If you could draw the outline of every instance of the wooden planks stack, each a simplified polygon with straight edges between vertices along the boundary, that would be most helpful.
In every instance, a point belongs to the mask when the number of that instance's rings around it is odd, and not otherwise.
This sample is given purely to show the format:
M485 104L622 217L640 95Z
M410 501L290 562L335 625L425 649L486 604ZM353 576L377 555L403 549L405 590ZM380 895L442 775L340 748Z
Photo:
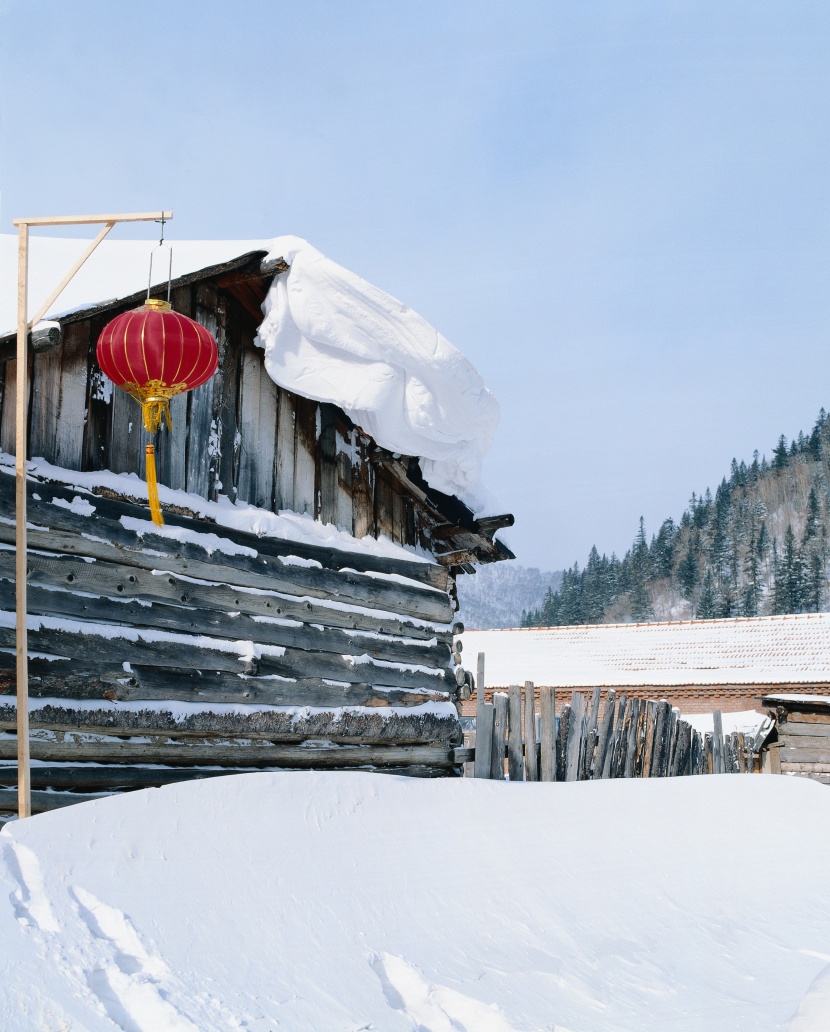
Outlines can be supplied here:
M656 701L627 698L610 689L602 709L600 688L595 688L590 698L576 691L557 719L552 688L541 688L539 734L536 730L534 685L527 681L523 688L512 685L508 694L494 693L494 704L484 703L482 690L478 692L475 750L467 750L463 758L470 761L469 753L475 752L474 777L505 778L504 757L508 759L508 776L511 781L570 781L612 778L688 776L710 773L750 773L755 770L753 745L741 734L722 735L720 712L715 714L716 734L701 735L665 700ZM477 686L483 686L484 657L479 656Z
M164 528L154 528L143 507L53 483L31 482L28 486L29 521L28 590L32 756L37 762L36 788L35 809L76 801L81 790L109 791L190 777L200 765L242 769L269 767L368 767L428 775L454 772L460 729L452 702L457 690L451 667L452 616L447 569L435 563L411 561L251 535L171 513ZM15 782L14 559L14 478L0 472L0 808L8 803ZM91 774L85 763L104 764ZM159 764L153 773L137 764Z

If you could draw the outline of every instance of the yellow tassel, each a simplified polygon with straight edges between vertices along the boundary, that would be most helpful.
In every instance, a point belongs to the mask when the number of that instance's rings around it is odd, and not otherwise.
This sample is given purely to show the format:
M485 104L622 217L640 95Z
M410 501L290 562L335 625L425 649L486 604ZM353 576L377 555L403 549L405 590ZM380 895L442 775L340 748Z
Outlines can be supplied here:
M172 423L170 413L168 400L153 400L142 403L143 420L144 426L148 433L155 433L160 427L163 418L168 430L172 430Z
M154 447L151 443L146 446L146 473L148 489L148 499L153 523L159 526L164 526L159 500Z

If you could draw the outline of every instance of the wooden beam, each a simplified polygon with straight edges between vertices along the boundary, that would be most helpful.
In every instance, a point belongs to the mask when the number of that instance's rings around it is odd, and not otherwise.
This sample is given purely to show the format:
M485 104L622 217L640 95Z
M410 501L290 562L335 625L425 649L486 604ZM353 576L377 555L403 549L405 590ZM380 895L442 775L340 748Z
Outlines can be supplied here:
M31 815L31 799L28 706L28 647L26 574L27 570L27 501L26 478L27 438L27 359L28 319L27 315L29 227L22 223L18 228L18 294L17 361L16 384L16 500L15 505L16 591L16 636L17 748L18 772L18 814L21 819Z
M13 220L13 225L17 227L57 226L72 225L89 225L111 223L171 220L173 216L173 211L164 211L160 212L128 213L97 215L69 216L38 217L18 218Z

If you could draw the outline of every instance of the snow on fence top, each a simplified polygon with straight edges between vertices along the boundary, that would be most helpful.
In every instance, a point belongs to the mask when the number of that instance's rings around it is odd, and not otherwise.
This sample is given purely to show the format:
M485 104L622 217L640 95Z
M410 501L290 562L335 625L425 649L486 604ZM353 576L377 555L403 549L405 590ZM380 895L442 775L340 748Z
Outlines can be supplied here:
M265 303L265 317L256 340L265 350L265 366L273 381L303 397L340 406L354 422L390 451L419 457L425 479L441 492L457 495L475 510L481 507L476 492L482 460L499 420L498 404L472 365L436 330L404 304L329 259L299 237L285 236L266 241L175 241L172 249L174 278L259 250L268 252L268 259L284 258L291 268L276 277ZM47 315L66 314L136 293L146 282L152 242L107 240L100 246ZM32 236L30 259L30 296L34 306L55 286L86 245L87 241ZM0 328L16 326L16 236L0 235Z
M830 612L771 617L633 624L573 626L465 632L465 654L486 653L486 686L501 687L529 680L540 686L575 688L590 686L615 687L709 685L821 684L830 682Z

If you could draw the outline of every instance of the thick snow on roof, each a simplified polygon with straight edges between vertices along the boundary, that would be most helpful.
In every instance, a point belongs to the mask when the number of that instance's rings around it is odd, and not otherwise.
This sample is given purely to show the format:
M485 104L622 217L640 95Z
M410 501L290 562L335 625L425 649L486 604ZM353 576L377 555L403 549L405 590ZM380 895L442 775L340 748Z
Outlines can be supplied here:
M830 849L830 791L807 780L768 776L678 778L522 785L461 779L420 780L365 773L258 773L198 781L82 804L7 826L0 836L0 1027L11 1032L46 1029L194 1032L327 1032L364 1030L454 1032L658 1032L826 1030L830 1014L829 918L824 857ZM798 891L769 891L784 876ZM747 848L762 829L763 848Z
M425 479L439 491L459 496L476 511L484 503L478 489L482 458L488 449L500 415L497 402L472 365L441 334L407 306L321 254L300 237L284 236L265 241L173 241L173 278L262 249L272 258L284 257L291 270L276 277L264 305L266 313L257 340L265 349L265 367L276 383L305 397L338 405L377 442L395 453L419 456ZM146 286L152 242L106 239L46 315L53 317L133 294ZM31 235L30 314L50 293L86 246L86 241ZM0 237L0 326L12 330L16 324L17 237L4 235ZM166 279L167 250L157 252L154 281Z
M478 631L464 632L465 655L486 654L486 685L500 687L532 680L537 686L570 687L595 686L624 687L690 685L756 685L830 682L830 612L765 618Z

